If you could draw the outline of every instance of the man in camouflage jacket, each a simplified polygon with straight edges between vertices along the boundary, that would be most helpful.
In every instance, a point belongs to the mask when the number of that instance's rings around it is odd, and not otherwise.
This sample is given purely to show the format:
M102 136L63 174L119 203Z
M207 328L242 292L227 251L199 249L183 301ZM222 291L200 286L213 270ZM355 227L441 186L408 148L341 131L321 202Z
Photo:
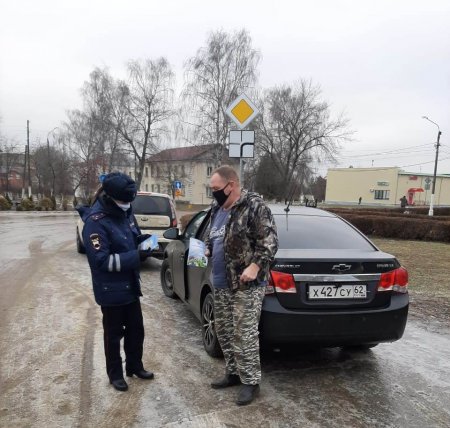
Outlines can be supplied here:
M225 165L215 170L211 177L210 186L215 200L212 205L211 221L206 240L207 254L212 259L213 273L215 320L215 329L225 358L226 366L225 377L210 384L215 389L242 384L237 401L239 405L249 404L259 392L259 385L261 377L259 350L258 325L270 266L273 261L278 248L278 241L276 227L270 210L259 195L240 188L239 178L235 170L229 166Z

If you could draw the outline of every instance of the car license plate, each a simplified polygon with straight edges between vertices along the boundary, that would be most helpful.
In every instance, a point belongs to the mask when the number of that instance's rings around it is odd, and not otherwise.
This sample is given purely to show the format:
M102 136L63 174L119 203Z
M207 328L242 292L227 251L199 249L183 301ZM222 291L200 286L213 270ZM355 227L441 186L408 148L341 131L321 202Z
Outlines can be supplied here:
M367 288L366 284L362 284L340 285L328 284L330 285L309 285L309 300L328 299L352 299L367 298Z

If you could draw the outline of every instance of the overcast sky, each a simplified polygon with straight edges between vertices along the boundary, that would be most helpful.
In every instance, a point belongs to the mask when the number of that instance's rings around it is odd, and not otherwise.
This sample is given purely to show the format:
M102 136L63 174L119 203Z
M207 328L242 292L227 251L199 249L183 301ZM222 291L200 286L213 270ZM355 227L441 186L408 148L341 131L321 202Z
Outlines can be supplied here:
M425 115L438 124L442 130L440 159L438 173L450 173L450 0L345 0L277 1L225 0L221 1L185 0L114 0L14 1L0 0L0 101L1 129L7 136L26 143L26 120L30 120L32 142L39 138L44 142L48 132L66 119L66 110L80 107L80 88L95 66L108 67L115 77L125 77L125 63L128 59L166 57L176 71L178 87L182 85L183 62L204 45L208 32L219 29L230 31L246 28L252 36L253 45L263 54L259 69L261 87L293 82L300 78L310 79L321 86L324 99L329 102L333 115L344 111L354 132L354 141L343 146L337 167L400 166L411 172L433 172L437 128L421 117Z

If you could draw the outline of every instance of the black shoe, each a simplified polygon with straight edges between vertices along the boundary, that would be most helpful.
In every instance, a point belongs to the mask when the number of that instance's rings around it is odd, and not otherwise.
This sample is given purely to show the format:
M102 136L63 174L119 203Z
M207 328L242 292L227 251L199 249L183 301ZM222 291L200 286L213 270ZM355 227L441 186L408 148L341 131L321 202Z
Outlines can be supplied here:
M154 373L144 370L146 369L141 369L139 370L126 370L126 374L128 377L132 377L134 375L141 379L144 379L149 380L154 378Z
M250 404L259 393L260 392L260 388L258 384L254 385L249 385L245 384L241 387L236 404L241 405L245 405Z
M110 380L110 382L116 390L121 391L127 391L128 389L128 385L124 379L123 378L119 378L121 379Z
M230 374L226 373L224 377L221 379L216 380L211 383L211 387L214 389L220 389L240 384L241 383L240 379L238 375Z

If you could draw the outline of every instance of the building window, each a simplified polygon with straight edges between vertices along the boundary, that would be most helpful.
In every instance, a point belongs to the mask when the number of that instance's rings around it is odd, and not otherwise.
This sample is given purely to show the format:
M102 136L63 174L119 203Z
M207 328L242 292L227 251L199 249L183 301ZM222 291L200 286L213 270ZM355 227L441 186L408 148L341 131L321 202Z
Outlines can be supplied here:
M377 200L389 200L390 192L389 190L375 190L374 193L374 199Z
M145 191L148 192L148 184L145 184Z
M148 167L145 167L145 177L146 177L150 176L148 174Z
M155 166L151 167L153 166L150 166L150 171L151 177L155 177L156 170Z
M158 184L152 184L152 192L160 193L160 185Z
M210 198L214 197L212 195L212 191L210 187L206 187L206 196Z
M213 168L210 166L208 166L207 169L207 177L210 177L212 173Z

